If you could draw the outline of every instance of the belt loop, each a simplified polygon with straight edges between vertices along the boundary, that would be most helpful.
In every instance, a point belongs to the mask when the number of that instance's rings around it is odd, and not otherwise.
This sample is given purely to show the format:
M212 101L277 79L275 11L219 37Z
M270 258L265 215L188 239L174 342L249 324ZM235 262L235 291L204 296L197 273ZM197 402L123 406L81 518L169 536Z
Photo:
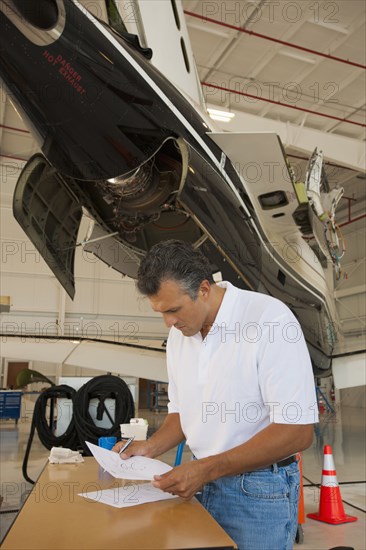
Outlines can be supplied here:
M271 466L273 466L273 473L277 474L278 472L278 467L277 463L275 463Z

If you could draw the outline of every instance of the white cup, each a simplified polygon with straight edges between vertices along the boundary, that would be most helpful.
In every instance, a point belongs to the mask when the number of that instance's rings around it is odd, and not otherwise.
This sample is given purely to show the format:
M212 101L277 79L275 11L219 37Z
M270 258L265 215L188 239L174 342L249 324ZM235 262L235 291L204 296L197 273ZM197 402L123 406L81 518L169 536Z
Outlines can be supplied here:
M136 420L144 420L142 419L131 419L131 424L120 424L121 434L121 438L128 438L134 436L135 440L147 440L147 435L148 425L145 421L141 422L136 422Z

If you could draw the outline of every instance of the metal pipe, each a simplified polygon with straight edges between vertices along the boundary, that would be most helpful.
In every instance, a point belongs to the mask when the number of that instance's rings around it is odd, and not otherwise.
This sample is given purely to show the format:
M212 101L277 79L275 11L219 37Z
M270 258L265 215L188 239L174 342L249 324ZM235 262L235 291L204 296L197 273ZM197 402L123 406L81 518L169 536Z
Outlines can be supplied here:
M17 128L1 124L0 123L0 128L4 128L5 129L17 131L30 134L31 133L27 130L21 128Z
M295 44L291 43L266 35L252 31L213 19L184 9L185 14L199 19L205 21L206 21L250 35L277 43L296 49L310 53L332 60L360 68L366 69L366 66L352 61L334 56Z
M357 217L341 224L339 224L339 227L343 227L349 225L362 219L366 217L366 214L364 214L362 215Z
M14 156L12 155L13 156L2 154L0 154L0 157L2 157L14 160L18 160L23 162L27 162L28 159L23 158Z
M340 165L329 161L325 161L325 163L326 165L344 169L344 170L348 170L358 173L355 169ZM309 158L293 154L288 154L285 156L289 157L307 161L309 161ZM341 198L345 198L344 196Z
M273 104L297 110L319 116L339 121L345 123L351 124L363 127L366 127L366 125L355 121L352 121L338 117L322 113L308 109L291 105L278 101L272 100L232 89L221 86L216 85L205 82L201 82L202 85L208 87L232 93L234 94L248 97Z

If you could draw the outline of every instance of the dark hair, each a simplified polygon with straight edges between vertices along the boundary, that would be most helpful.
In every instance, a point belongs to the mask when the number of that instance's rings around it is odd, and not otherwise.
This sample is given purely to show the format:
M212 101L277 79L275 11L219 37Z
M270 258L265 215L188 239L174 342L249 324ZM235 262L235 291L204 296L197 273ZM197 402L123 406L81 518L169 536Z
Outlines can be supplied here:
M167 240L154 245L143 259L138 270L137 283L138 290L144 295L151 296L158 293L162 282L169 280L173 280L180 284L183 289L194 301L197 297L200 285L203 280L208 280L210 284L214 283L212 275L212 269L208 260L199 250L194 248L191 244L178 240Z

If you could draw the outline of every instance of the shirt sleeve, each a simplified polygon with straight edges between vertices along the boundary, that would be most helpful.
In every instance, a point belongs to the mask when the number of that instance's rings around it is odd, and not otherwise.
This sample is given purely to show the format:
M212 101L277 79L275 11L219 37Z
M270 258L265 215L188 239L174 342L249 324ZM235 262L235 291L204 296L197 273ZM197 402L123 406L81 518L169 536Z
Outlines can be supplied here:
M283 308L281 314L263 324L262 336L257 355L257 362L259 383L264 403L270 414L270 422L285 424L309 424L318 422L318 412L313 373L310 357L300 325L290 310L282 304Z

